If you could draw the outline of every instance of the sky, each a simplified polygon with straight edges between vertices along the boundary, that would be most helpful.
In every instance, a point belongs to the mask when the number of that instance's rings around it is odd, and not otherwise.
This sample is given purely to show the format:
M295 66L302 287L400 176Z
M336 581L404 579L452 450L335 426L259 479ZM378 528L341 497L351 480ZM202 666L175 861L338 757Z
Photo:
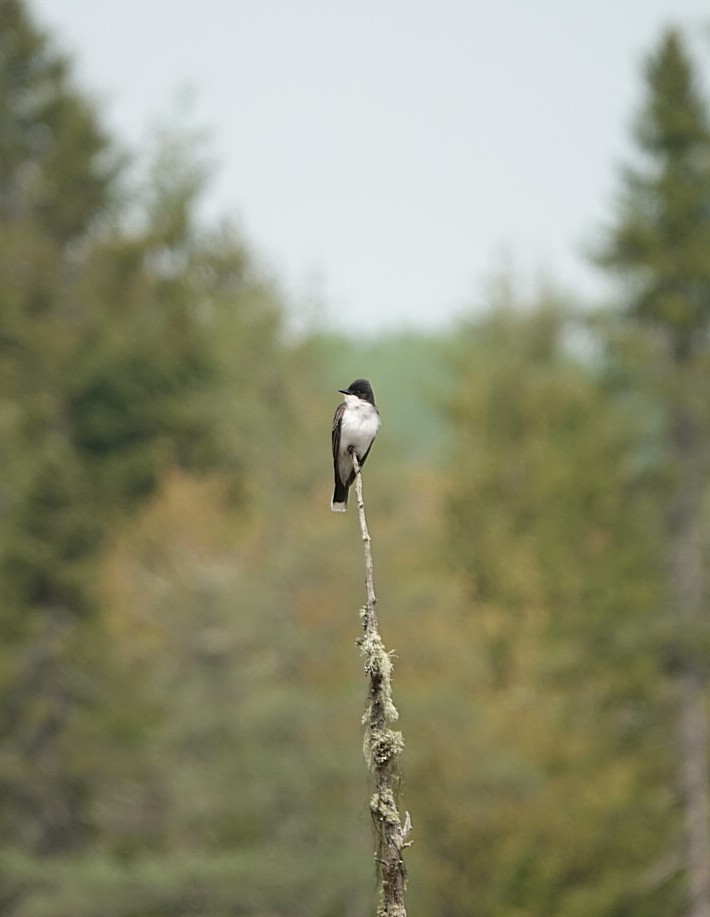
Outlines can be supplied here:
M207 148L216 168L204 205L206 215L227 216L239 224L266 270L276 277L295 314L349 331L436 328L482 305L490 277L509 270L524 290L545 280L589 302L608 295L607 280L588 262L587 253L611 217L620 165L633 159L632 124L643 95L642 62L669 23L686 29L696 61L706 69L710 47L710 11L706 0L414 0L28 0L38 23L52 31L62 49L73 55L80 86L96 100L105 122L123 144L141 155L156 125L181 122L208 132Z

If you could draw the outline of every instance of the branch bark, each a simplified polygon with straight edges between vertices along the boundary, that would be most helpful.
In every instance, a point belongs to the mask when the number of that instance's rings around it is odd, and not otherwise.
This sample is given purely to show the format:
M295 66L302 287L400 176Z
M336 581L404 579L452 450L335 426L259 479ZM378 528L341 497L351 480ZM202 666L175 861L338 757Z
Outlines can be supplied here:
M360 465L353 451L352 459L356 477L355 481L359 519L365 558L367 601L359 612L364 634L358 641L364 661L364 670L369 679L368 704L363 718L364 734L363 752L374 779L375 788L370 800L370 808L376 836L375 863L380 886L380 900L376 917L406 917L405 901L406 873L402 852L408 843L412 823L408 812L401 821L397 800L400 781L398 759L404 747L403 734L390 728L390 724L397 721L398 713L392 700L391 684L392 662L391 654L386 651L380 636L375 608L374 573L370 537L366 521Z

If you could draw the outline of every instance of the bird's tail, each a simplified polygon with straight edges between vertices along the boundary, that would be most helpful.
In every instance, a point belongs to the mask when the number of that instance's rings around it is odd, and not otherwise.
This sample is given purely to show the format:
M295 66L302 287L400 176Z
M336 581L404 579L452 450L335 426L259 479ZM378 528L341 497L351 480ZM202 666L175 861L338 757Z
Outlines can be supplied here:
M331 509L335 512L345 512L347 508L349 487L348 485L344 485L341 481L336 480L333 495L331 502Z

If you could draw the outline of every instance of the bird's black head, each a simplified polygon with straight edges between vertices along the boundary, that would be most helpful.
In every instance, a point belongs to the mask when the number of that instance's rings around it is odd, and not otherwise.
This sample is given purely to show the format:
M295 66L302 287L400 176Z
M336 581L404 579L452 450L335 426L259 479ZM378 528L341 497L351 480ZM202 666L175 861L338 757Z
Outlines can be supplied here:
M365 379L355 379L347 389L340 389L339 391L344 394L354 395L363 400L373 405L375 404L374 393L369 381Z

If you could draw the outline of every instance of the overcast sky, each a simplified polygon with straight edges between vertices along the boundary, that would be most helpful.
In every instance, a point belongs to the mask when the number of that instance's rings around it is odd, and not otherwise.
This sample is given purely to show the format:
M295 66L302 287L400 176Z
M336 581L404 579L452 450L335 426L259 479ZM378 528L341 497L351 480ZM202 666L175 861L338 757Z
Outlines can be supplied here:
M64 49L74 54L81 85L99 100L106 121L121 141L140 151L154 123L174 115L181 92L192 90L191 123L208 129L217 170L209 192L208 212L232 215L295 304L319 302L326 320L348 328L436 325L480 301L485 278L508 262L528 281L542 274L588 299L602 295L604 281L585 261L584 250L610 212L618 164L631 156L630 127L642 93L641 63L669 22L688 28L697 60L706 66L710 49L710 10L705 0L391 0L29 0L39 23L54 29Z

